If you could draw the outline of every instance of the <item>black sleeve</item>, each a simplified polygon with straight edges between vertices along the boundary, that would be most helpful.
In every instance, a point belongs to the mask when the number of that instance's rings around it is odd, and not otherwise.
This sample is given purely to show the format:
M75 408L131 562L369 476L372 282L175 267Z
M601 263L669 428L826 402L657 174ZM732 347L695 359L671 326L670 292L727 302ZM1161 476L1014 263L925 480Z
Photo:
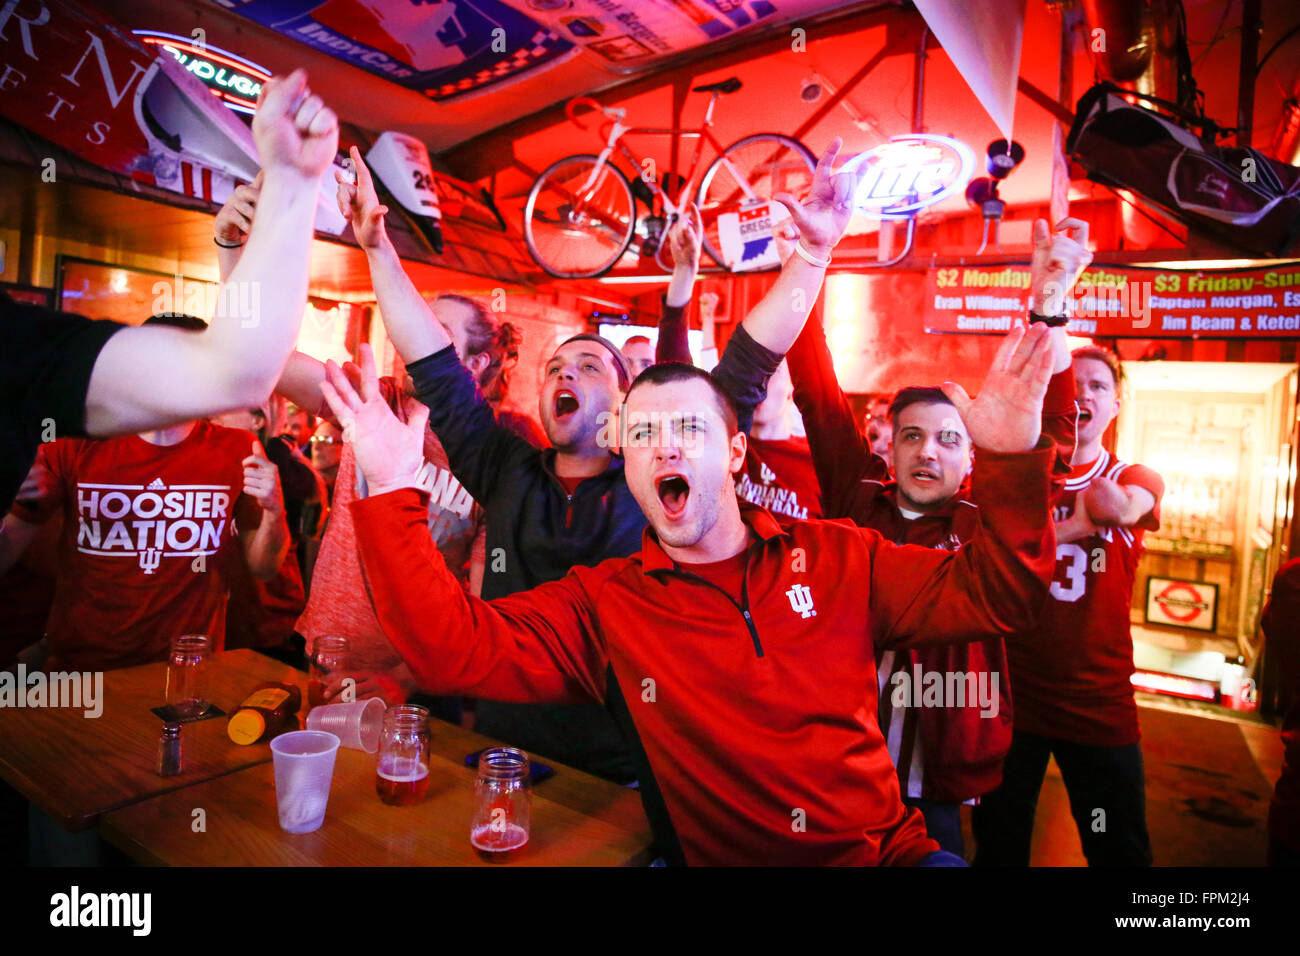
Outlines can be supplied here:
M430 409L429 425L443 446L452 472L474 499L482 504L490 499L500 477L517 461L536 454L536 448L499 422L468 371L460 364L453 346L449 346L406 366L415 386L416 398Z
M720 361L711 374L732 399L736 407L740 430L748 433L753 421L754 412L766 395L767 383L778 367L784 356L769 349L755 341L741 324L732 333Z
M113 322L90 319L37 306L17 303L0 293L0 486L0 513L6 512L42 441L85 435L85 406L89 380L99 354L108 338L125 326Z

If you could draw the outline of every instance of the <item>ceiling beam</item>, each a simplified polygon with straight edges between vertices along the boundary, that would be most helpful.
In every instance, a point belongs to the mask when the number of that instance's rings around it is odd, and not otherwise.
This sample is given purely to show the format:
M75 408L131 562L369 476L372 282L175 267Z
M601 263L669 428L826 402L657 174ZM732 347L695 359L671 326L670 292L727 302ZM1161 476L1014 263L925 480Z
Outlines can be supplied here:
M705 44L672 61L657 72L625 81L615 81L601 90L588 94L602 103L625 99L662 88L682 76L692 78L699 73L720 71L766 56L791 50L791 30L803 24L791 23L788 28L770 33L763 39L720 50L713 44ZM438 155L438 160L456 176L472 181L485 179L514 163L514 144L517 140L565 121L564 101L464 142ZM911 52L924 22L916 10L894 3L884 7L877 2L865 11L859 6L849 13L838 11L824 17L807 19L808 43L815 42L811 25L823 30L828 38L884 26L888 31L886 48L904 56Z

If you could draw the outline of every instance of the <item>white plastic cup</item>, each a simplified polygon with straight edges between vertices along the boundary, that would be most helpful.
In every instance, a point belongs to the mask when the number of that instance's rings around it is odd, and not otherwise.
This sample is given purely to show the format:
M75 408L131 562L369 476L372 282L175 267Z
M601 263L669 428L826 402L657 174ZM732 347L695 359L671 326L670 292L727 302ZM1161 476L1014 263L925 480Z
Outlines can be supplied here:
M335 759L341 740L334 734L311 729L282 734L271 741L279 821L282 829L290 833L308 833L319 829L324 822Z
M306 729L331 733L339 737L341 746L374 754L378 750L386 706L381 698L370 698L366 700L320 705L311 709L306 721Z

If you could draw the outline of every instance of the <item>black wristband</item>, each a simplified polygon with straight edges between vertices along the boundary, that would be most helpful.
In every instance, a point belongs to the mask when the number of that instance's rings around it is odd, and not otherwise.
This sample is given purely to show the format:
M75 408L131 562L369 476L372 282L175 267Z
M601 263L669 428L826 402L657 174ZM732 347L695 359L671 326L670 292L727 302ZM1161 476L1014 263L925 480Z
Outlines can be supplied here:
M1068 315L1050 316L1046 316L1031 310L1029 312L1029 324L1042 323L1050 327L1059 327L1067 325L1069 319Z
M216 245L222 248L230 249L242 247L247 240L231 244L225 243L214 236L213 240Z

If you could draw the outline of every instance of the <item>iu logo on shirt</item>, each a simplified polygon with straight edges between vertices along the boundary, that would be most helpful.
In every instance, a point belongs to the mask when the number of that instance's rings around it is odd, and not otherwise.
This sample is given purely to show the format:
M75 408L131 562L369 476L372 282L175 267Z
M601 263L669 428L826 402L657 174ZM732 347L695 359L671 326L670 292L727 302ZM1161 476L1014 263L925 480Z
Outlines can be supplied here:
M792 610L801 615L805 619L816 615L810 590L806 585L796 584L785 592L790 601Z
M766 463L760 463L760 471L761 481L765 484L771 484L776 478L775 473L770 469Z

